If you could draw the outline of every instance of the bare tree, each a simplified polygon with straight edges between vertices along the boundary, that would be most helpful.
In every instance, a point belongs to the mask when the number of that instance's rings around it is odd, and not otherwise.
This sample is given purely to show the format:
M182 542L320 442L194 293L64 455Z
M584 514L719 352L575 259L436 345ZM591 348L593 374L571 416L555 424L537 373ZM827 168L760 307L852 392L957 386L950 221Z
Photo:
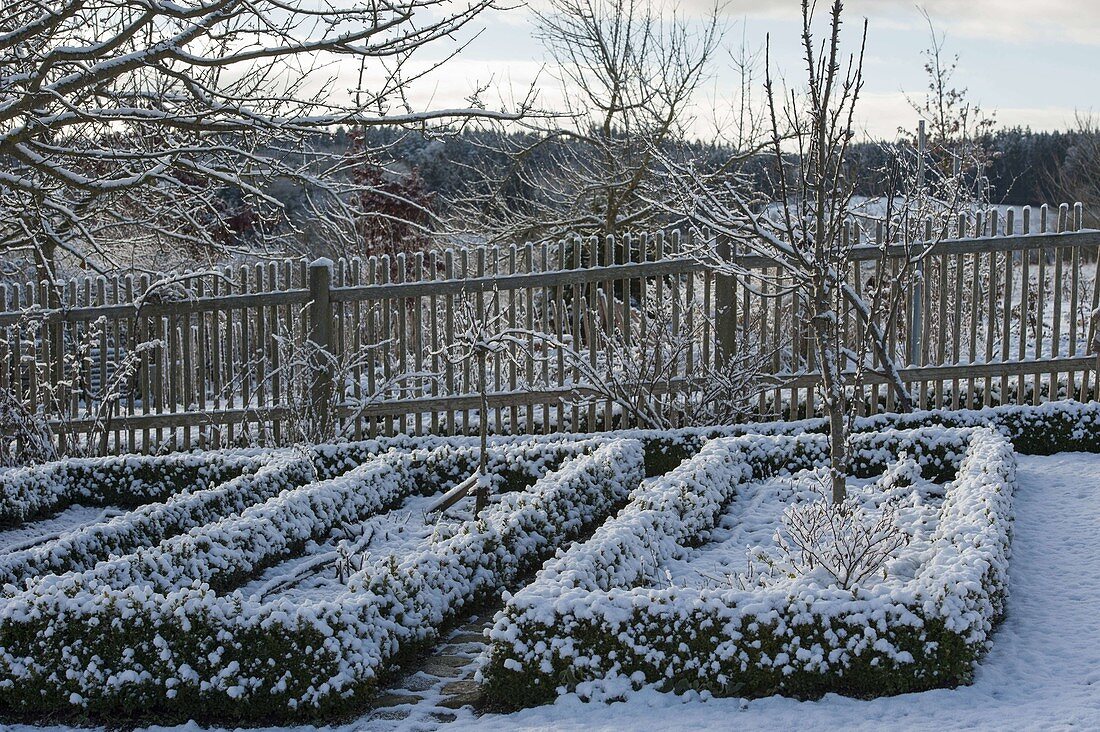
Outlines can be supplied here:
M225 189L238 190L256 219L271 221L281 206L265 185L276 178L297 180L339 202L337 212L349 206L333 174L346 164L339 155L329 156L315 140L332 126L423 125L468 118L513 119L519 114L487 111L473 95L469 109L414 110L405 94L410 84L451 57L413 68L415 52L447 42L493 4L491 0L392 0L337 0L320 4L309 0L218 0L182 4L165 0L61 0L6 3L0 16L0 253L31 256L41 278L53 279L62 257L86 268L105 270L119 265L118 241L167 250L207 251L226 247ZM347 65L361 69L356 87L345 94L339 76Z
M690 121L690 101L709 74L710 63L723 35L716 5L700 24L676 16L666 17L648 0L550 0L546 10L536 10L536 31L553 63L549 72L560 85L564 108L549 122L527 122L531 136L503 138L501 148L508 163L460 207L461 223L488 229L495 240L520 242L660 228L666 211L652 200L662 194L656 183L656 151L673 149L682 139ZM516 204L506 191L523 190L525 201Z
M925 57L924 68L927 79L927 87L923 99L908 98L909 104L927 126L927 155L934 168L940 168L940 178L945 181L959 181L970 180L982 186L982 192L988 197L988 186L984 179L984 172L993 156L984 141L996 125L995 116L988 114L972 99L968 89L954 86L952 80L958 67L959 55L948 57L945 51L946 35L937 32L932 18L922 9L929 31L930 45L923 53Z
M503 294L495 290L491 292L466 293L461 299L455 317L453 339L436 352L449 366L475 367L477 374L477 389L480 404L478 428L480 441L479 465L476 483L476 512L480 513L488 504L488 493L491 483L488 474L488 458L490 361L494 359L510 361L514 366L520 366L524 360L544 359L545 355L536 353L537 347L552 343L558 345L552 336L533 330L510 325L506 310L499 305ZM464 489L459 495L465 495Z
M845 379L852 354L846 350L841 314L850 303L860 311L872 339L882 345L882 357L901 402L908 406L909 396L895 366L879 324L871 320L868 305L845 283L852 244L844 232L850 215L852 186L845 173L845 152L853 137L854 115L863 84L862 68L866 23L858 51L845 59L841 49L841 0L832 2L828 35L820 45L813 33L814 4L802 1L802 44L808 82L804 94L785 94L776 90L768 61L765 88L768 106L770 151L777 174L778 205L749 189L744 180L735 175L706 179L693 170L671 166L674 180L683 194L681 208L698 226L705 227L714 235L735 243L742 253L759 255L775 261L780 275L774 278L772 292L796 296L804 326L813 335L812 343L821 377L820 391L829 426L831 479L834 502L842 502L846 494L848 386ZM757 286L763 277L713 245L713 239L699 238L705 245L694 251L717 271Z
M863 84L862 65L867 26L865 20L858 52L846 55L841 52L842 0L833 0L826 39L819 43L813 33L814 3L802 2L802 46L807 77L804 91L778 91L766 63L765 93L774 195L753 190L753 182L734 167L720 175L706 175L692 167L668 163L668 182L682 193L678 209L704 233L692 254L721 275L734 278L770 297L793 297L800 322L795 325L809 333L820 382L821 401L829 423L831 480L834 502L842 502L846 494L847 456L853 400L871 371L886 381L900 411L910 411L913 399L898 367L915 359L915 340L908 339L909 354L894 350L890 331L921 313L905 313L910 286L922 288L926 256L948 235L950 222L974 200L958 164L944 171L928 164L924 135L889 146L886 167L881 173L889 192L873 207L855 204L847 152L854 135L854 120ZM861 246L855 224L860 218L882 228L883 236L874 247ZM893 281L872 282L864 275L865 289L858 292L848 277L864 267L893 274ZM755 258L769 263L765 269L749 266Z

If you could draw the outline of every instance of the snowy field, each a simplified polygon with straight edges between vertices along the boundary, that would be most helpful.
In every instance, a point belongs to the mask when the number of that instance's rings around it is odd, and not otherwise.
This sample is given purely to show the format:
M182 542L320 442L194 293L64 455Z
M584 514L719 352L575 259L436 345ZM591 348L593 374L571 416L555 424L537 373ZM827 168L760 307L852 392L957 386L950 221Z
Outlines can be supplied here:
M750 701L681 697L645 690L631 694L627 701L610 704L580 702L575 694L562 697L555 704L506 715L476 716L470 708L457 710L458 720L444 725L416 715L402 722L362 721L325 729L341 732L357 730L494 729L525 730L648 730L729 729L877 730L886 729L941 730L970 729L1094 729L1100 726L1100 578L1096 539L1100 532L1100 455L1065 453L1050 457L1020 456L1008 618L995 634L993 649L980 665L973 686L864 701L829 695L818 702L799 702L779 697ZM44 728L16 725L11 732L30 732ZM198 730L197 724L151 729ZM271 729L315 730L315 726Z

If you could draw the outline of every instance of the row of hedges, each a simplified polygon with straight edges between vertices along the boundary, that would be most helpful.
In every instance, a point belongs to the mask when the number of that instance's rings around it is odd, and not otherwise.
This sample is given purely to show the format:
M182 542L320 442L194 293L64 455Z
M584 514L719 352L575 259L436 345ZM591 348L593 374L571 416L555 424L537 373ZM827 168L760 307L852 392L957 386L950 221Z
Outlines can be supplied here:
M639 442L618 441L576 458L536 481L528 491L509 493L472 523L427 541L417 553L356 574L347 593L330 600L295 603L282 599L263 604L236 594L219 596L208 584L197 583L162 593L146 582L119 588L100 583L55 582L34 587L0 604L0 710L23 717L65 714L118 722L134 714L159 720L214 719L221 721L315 718L360 708L389 663L400 654L432 638L441 622L486 592L497 591L537 565L587 527L604 519L642 478L643 454Z
M100 562L91 569L40 578L32 587L33 593L78 591L86 587L106 586L118 589L137 584L147 584L164 593L197 583L207 585L219 592L228 591L262 570L294 555L311 539L327 536L336 525L362 520L399 504L416 489L410 477L408 452L382 455L343 475L283 491L270 498L231 515L216 515L211 522L201 522L194 529L126 555Z
M310 483L316 473L309 459L292 453L279 453L264 462L257 470L241 475L221 484L173 494L164 502L147 504L109 521L85 526L66 533L44 544L8 554L0 558L0 582L17 588L5 587L5 595L26 584L40 581L44 573L65 573L87 570L111 556L129 555L143 547L154 546L164 539L242 511L251 506L277 496L285 490Z
M61 509L74 502L107 506L135 507L185 491L202 490L260 466L269 459L295 450L229 450L206 453L183 453L157 457L129 456L64 461L0 472L0 528ZM1100 402L1055 401L1036 406L1004 406L973 410L931 410L900 414L884 414L856 419L853 430L860 432L938 425L956 427L995 426L1011 439L1019 453L1032 454L1100 450ZM634 430L583 435L493 436L493 447L509 446L526 451L519 474L511 474L507 464L498 463L491 472L507 477L500 479L505 489L514 478L522 486L544 445L564 445L578 440L600 444L614 439L637 439L645 443L648 476L663 474L712 438L748 434L783 434L824 433L828 427L822 418L791 422L770 422L711 428L687 428L666 431ZM331 478L357 466L373 456L393 449L427 451L448 446L452 450L449 469L466 476L477 464L477 439L472 437L399 436L311 447L296 452L312 460L320 478Z
M172 453L165 455L125 455L94 458L73 458L37 465L0 470L0 528L7 528L56 512L76 503L93 506L132 508L166 500L176 494L203 490L256 470L269 462L302 459L309 461L320 479L335 477L390 449L431 449L444 445L441 438L433 438L428 445L423 438L398 436L342 444L276 449L232 449L212 451Z
M257 469L269 457L259 452L228 452L208 454L184 453L161 456L142 456L128 455L96 459L71 459L39 465L0 471L0 527L11 527L65 508L75 503L97 506L114 506L129 508L164 499L177 493L210 487Z
M1070 451L1100 452L1100 402L1057 401L1035 406L1004 406L973 410L930 410L899 414L884 414L858 418L853 423L853 433L869 433L937 426L962 428L977 427L994 427L1011 441L1016 451L1022 454L1047 455ZM695 452L711 438L757 434L790 435L827 433L829 427L824 419L815 418L793 422L772 422L708 428L688 428L670 431L630 430L609 434L608 439L617 437L643 440L646 446L648 475L662 474Z
M245 567L240 560L228 564L241 569L230 571L228 565L217 580L200 571L186 575L188 562L215 550L221 542L201 527L249 511L249 521L238 520L220 529L222 537L233 531L232 546L251 540L255 544L263 541L241 527L255 523L259 505L269 501L277 514L282 492L304 486L314 479L318 460L308 452L283 449L265 457L260 468L209 489L198 483L197 490L173 494L163 503L152 503L109 521L76 528L41 545L17 551L0 558L0 583L21 584L46 572L86 571L111 556L123 557L177 536L171 553L191 558L174 562L172 570L141 572L141 577L161 576L157 586L166 589L185 576L210 582L217 588L231 587ZM318 449L311 451L324 456L320 474L336 481L343 470L353 469L356 478L363 477L351 455L368 465L382 456L405 455L406 487L395 493L378 490L395 501L416 490L425 495L444 490L467 476L477 465L477 450L472 446L451 447L443 440L420 440L415 444L433 446L400 452L375 440L353 444L353 449L334 451ZM578 440L567 443L494 446L488 456L495 490L519 490L562 461L594 448L592 440ZM297 530L272 541L292 552L303 540ZM331 526L331 522L314 512L309 525L310 537ZM268 534L279 536L286 529L268 521ZM136 581L128 569L116 583ZM345 484L353 494L364 487L353 481ZM289 522L288 506L283 506L284 517ZM331 489L326 485L318 491L319 496ZM111 564L112 571L119 569L120 561ZM343 520L342 514L334 514L333 521ZM351 499L345 507L360 506ZM264 555L275 560L274 550ZM194 537L179 536L187 531Z
M504 708L549 702L560 691L616 677L634 684L650 683L679 690L690 687L720 695L760 696L778 693L811 698L831 691L857 696L875 696L956 684L967 679L1003 609L1015 467L1013 447L1001 434L987 428L905 432L856 451L858 461L867 466L881 463L884 445L933 458L930 463L954 464L958 477L948 486L942 517L933 540L935 558L910 583L846 590L820 587L805 579L763 590L657 588L662 560L712 527L740 482L786 467L802 467L804 457L823 454L825 438L809 435L787 438L752 436L718 439L664 478L647 482L618 516L600 528L589 542L576 546L544 567L534 582L510 599L491 631L492 646L483 675L488 697Z
M933 426L960 427L993 426L1007 436L1020 454L1052 454L1068 451L1100 451L1100 403L1063 400L1032 406L1010 405L971 410L924 410L901 414L882 414L854 419L853 432L875 432L892 429L910 429ZM537 450L539 446L579 440L601 444L618 438L639 440L645 445L648 477L664 474L695 453L708 441L714 438L756 434L793 435L808 433L825 434L829 426L822 417L789 422L779 421L712 427L683 428L672 430L629 429L602 433L494 436L490 438L493 446L515 445ZM425 449L448 445L471 454L470 470L476 463L476 438L460 436L452 437L427 436L423 437L397 436L376 441L388 446ZM323 452L327 460L345 459L369 451L371 442L342 444L312 448Z

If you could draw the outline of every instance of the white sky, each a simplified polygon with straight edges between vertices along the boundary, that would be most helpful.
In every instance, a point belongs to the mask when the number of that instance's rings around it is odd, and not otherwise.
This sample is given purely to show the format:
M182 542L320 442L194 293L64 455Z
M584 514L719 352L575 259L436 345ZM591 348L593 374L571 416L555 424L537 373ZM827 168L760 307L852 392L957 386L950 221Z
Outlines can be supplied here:
M1100 65L1100 0L924 0L920 4L932 16L938 31L946 33L946 53L961 57L955 85L968 87L972 98L988 110L995 110L1000 126L1022 125L1038 129L1063 129L1072 124L1076 110L1087 112L1100 106L1097 78ZM865 65L865 94L859 115L861 127L872 136L892 136L899 126L913 127L916 117L905 101L905 94L922 95L925 82L921 51L929 45L928 28L912 0L847 0L845 14L848 45L854 51L863 17L869 20L868 50ZM538 78L540 104L551 108L562 93L543 70L545 59L540 43L531 36L531 11L523 7L484 14L476 24L482 31L461 56L447 64L411 96L415 105L459 106L480 82L493 81L495 91L483 98L491 105L523 91ZM769 32L772 36L773 68L793 82L800 78L798 0L728 0L724 12L730 26L726 44L739 45L744 35L749 46L760 46ZM719 60L713 85L721 96L734 85L734 76ZM682 0L681 12L704 7L707 0ZM703 97L697 101L703 118L712 100ZM819 0L821 21L825 20L827 0ZM699 122L699 135L707 135L706 123Z

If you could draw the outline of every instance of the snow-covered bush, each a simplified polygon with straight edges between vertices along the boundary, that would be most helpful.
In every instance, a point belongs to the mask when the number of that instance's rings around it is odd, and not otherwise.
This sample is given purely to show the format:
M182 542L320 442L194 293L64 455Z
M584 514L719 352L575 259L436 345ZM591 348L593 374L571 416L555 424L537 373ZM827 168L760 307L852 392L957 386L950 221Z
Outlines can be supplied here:
M851 471L861 477L878 476L904 451L927 479L951 481L937 527L936 559L903 587L827 591L796 583L782 591L743 594L735 588L668 588L661 571L666 560L705 538L743 482L813 467L826 455L821 421L576 436L496 437L491 442L491 469L501 511L467 525L446 525L420 551L349 568L354 591L324 600L260 602L238 594L217 594L275 557L285 556L312 527L339 520L343 506L292 499L294 532L283 537L274 528L279 493L322 479L338 492L356 480L389 480L369 467L351 478L341 476L373 458L400 451L405 490L428 495L463 480L477 465L477 441L467 437L398 437L293 449L75 461L0 472L0 489L17 498L16 520L48 513L75 502L142 507L114 521L0 561L9 588L0 602L0 709L26 714L115 715L132 704L166 720L199 717L221 721L299 716L317 718L359 706L392 661L425 641L467 603L518 583L572 536L599 523L640 479L642 454L649 480L632 490L629 508L583 543L550 562L535 584L511 597L487 672L491 690L503 703L526 703L551 698L557 688L617 674L731 694L785 693L811 696L830 689L859 695L923 688L965 680L1003 606L1012 447L980 426L990 425L1026 453L1100 449L1100 404L1062 403L857 419ZM141 564L133 585L96 576L96 563L113 566L112 554L132 564L140 555L164 564ZM34 583L36 574L74 571Z
M112 555L127 555L144 547L154 546L163 539L233 514L278 495L284 490L309 483L315 475L311 460L291 452L285 452L268 459L257 469L210 488L203 488L201 483L196 484L198 490L177 493L160 503L150 503L103 523L96 523L67 532L44 544L8 554L0 559L0 583L21 584L45 572L66 572L86 570Z
M133 584L111 586L93 571L40 582L0 603L0 709L32 715L66 713L112 719L137 709L162 721L202 718L224 721L319 717L360 707L394 658L435 637L441 624L468 603L510 585L588 527L605 519L643 478L643 449L637 441L615 441L565 463L560 469L542 476L528 490L509 492L475 521L443 531L410 554L371 564L350 579L348 591L331 599L295 603L285 598L265 603L237 592L221 596L199 578L186 585L197 564L175 577L182 585L167 591L141 577ZM255 551L286 541L267 530L274 503L236 520L258 539L252 548L236 547L251 561L264 561ZM290 493L279 498L295 501L301 518L315 511L339 512L347 495L336 488L357 479L350 475L329 481L332 504L301 502ZM160 546L190 543L197 552L206 552L212 577L236 560L211 546L181 536ZM387 483L386 470L367 466L362 473ZM409 477L428 463L409 454ZM163 552L164 567L172 567L185 557ZM218 542L238 540L228 532ZM515 460L519 451L503 450Z
M348 468L355 473L346 481L335 481L353 495L340 505L350 512L369 504L375 511L414 492L428 494L447 489L467 475L477 464L477 448L468 445L450 446L444 439L416 440L371 441L301 450L283 450L247 457L262 467L209 489L199 480L192 489L173 495L162 503L151 503L109 521L76 528L42 544L0 557L0 584L22 585L24 580L49 572L82 572L113 555L123 558L97 568L100 577L112 576L124 565L130 568L118 575L118 582L136 581L136 577L162 576L168 584L161 589L175 587L177 572L142 571L135 575L131 554L138 552L153 566L163 561L161 555L148 553L157 543L187 532L191 538L176 537L171 551L188 555L192 561L228 541L233 547L244 541L261 542L252 530L241 534L245 525L252 527L264 501L293 514L292 501L283 501L280 492L308 484L319 470L332 481ZM489 449L491 477L495 491L521 489L568 458L594 449L599 443L581 440L571 442L502 444ZM400 491L372 484L366 498L357 494L366 487L355 482L372 470L353 467L361 462L369 466L381 456L400 452L389 445L402 443L423 446L402 452L402 478ZM289 524L282 524L269 519L270 533L281 538L268 540L268 559L277 559L276 544L291 552L301 537L290 542ZM203 573L190 576L218 587L233 585L227 564L219 581ZM229 521L232 540L217 538L208 532L220 522ZM321 531L332 526L320 513L312 513L311 531ZM329 496L330 485L314 484L316 495ZM247 510L250 523L228 518ZM198 465L197 456L186 456L187 463ZM294 496L295 500L307 500L305 491ZM289 513L278 520L290 521ZM255 569L245 561L242 567ZM387 495L387 501L374 500Z
M58 588L104 586L120 589L136 584L147 584L164 593L201 582L217 591L227 591L254 574L299 550L307 540L327 535L337 524L364 519L396 504L416 490L408 471L409 453L395 452L378 457L339 477L277 491L273 497L250 506L238 513L214 514L215 519L128 555L97 563L91 570L38 579L35 591L44 591L47 585ZM284 465L273 470L284 477L296 466ZM257 475L275 467L266 465Z
M1015 461L1011 444L993 429L926 429L893 435L883 434L852 448L862 465L883 464L887 444L916 456L939 456L930 462L954 463L955 470L932 543L934 557L911 581L848 589L825 587L808 579L762 589L667 587L660 583L661 563L682 545L698 540L742 482L776 469L760 436L728 438L708 443L695 458L667 476L643 485L623 511L594 535L545 566L534 582L510 599L491 632L492 648L483 672L488 694L498 704L513 706L549 701L562 689L613 677L680 688L705 689L715 694L753 696L780 693L809 698L830 690L862 697L965 683L976 658L988 646L990 630L1003 612ZM790 468L806 466L789 457L810 454L812 445L825 446L823 435L776 439L775 453Z
M433 629L462 605L480 599L486 591L511 585L516 578L534 569L551 551L593 523L608 516L643 478L643 454L641 444L635 441L618 441L603 446L592 454L566 463L560 470L545 475L529 491L509 493L473 523L457 524L435 535L426 550L405 558L375 563L349 580L349 592L368 591L384 597L378 588L393 588L392 597L400 602L393 611L400 619L401 631L415 637Z
M64 508L71 502L129 507L166 498L174 492L215 485L247 470L252 470L281 451L250 450L176 454L157 457L135 456L67 460L30 467L0 471L0 527ZM854 432L867 433L939 425L951 427L994 426L1011 439L1018 452L1025 454L1051 454L1063 451L1100 451L1100 402L1057 401L1035 406L1008 406L971 410L932 410L903 414L884 414L855 419ZM670 430L632 430L582 435L496 436L490 445L517 449L525 457L514 462L508 453L498 453L498 461L491 469L503 491L513 482L522 487L528 462L550 445L565 450L577 442L581 451L617 439L641 439L646 449L647 476L667 473L713 438L752 434L789 434L822 433L826 427L823 419ZM438 469L468 476L472 459L476 463L476 437L418 437L401 435L370 440L305 447L321 478L334 477L389 449L430 451L445 445L454 451ZM519 472L514 475L502 468L515 464ZM855 475L869 468L853 465Z
M207 454L186 453L163 456L142 456L128 455L106 458L77 458L0 471L0 526L15 525L78 502L86 505L132 507L164 499L173 494L214 485L255 469L262 463L262 455L226 452Z
M917 411L905 414L881 414L854 420L853 433L869 434L934 426L953 427L994 427L1012 441L1016 451L1022 454L1053 454L1066 451L1100 452L1100 402L1082 402L1064 400L1048 402L1037 406L1003 406L972 410L937 410ZM573 435L573 439L639 439L646 447L647 476L661 475L674 468L683 460L693 455L708 441L715 438L754 434L779 435L823 434L827 426L822 418L803 420L756 423L704 428L684 428L672 430L645 430L633 429L604 433ZM561 434L529 437L498 437L496 445L511 441L551 442L563 439ZM852 474L862 475L869 467L852 464ZM925 477L936 480L946 479L928 471L925 466Z
M822 573L828 582L844 589L848 589L873 578L882 571L895 553L909 542L909 537L897 523L895 501L889 499L874 507L866 506L850 493L841 502L833 501L826 470L813 471L808 479L814 496L811 500L792 503L784 511L780 525L775 529L775 547L757 547L749 552L750 569L758 584L765 585L810 575L816 572Z

